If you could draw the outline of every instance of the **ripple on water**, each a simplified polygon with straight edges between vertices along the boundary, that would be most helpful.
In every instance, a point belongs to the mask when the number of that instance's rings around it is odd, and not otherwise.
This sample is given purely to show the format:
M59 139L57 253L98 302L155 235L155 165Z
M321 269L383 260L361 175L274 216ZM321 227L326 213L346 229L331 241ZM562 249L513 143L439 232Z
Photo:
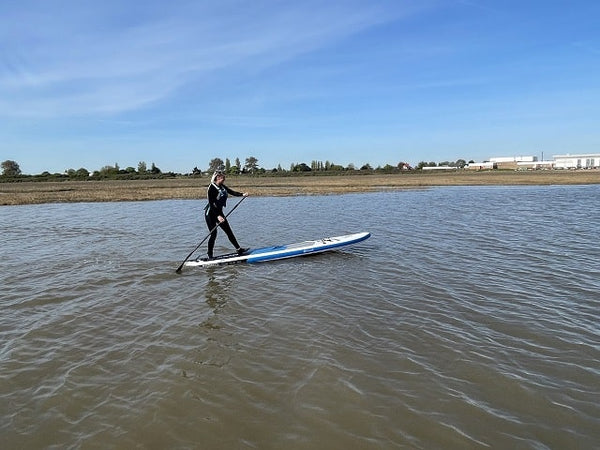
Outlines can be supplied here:
M202 445L208 448L408 447L413 448L526 447L591 448L600 440L597 386L600 382L598 246L592 225L600 220L597 186L458 188L322 197L250 199L252 208L238 208L230 220L240 240L256 247L365 230L372 233L370 240L342 251L274 263L174 272L181 260L207 233L199 218L203 201L179 201L86 205L45 205L1 210L0 230L4 239L0 270L2 317L0 321L1 400L10 407L2 412L0 426L5 445L12 448L103 446L171 448ZM257 219L281 211L277 226ZM216 248L228 252L230 245L221 235Z

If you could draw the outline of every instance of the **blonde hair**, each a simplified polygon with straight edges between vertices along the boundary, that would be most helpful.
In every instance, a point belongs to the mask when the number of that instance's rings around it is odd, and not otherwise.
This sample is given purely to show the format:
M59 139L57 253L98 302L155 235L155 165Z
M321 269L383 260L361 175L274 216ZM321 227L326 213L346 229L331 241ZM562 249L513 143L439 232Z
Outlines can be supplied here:
M213 174L211 178L211 183L214 183L217 177L221 176L223 177L225 176L222 170L216 170Z

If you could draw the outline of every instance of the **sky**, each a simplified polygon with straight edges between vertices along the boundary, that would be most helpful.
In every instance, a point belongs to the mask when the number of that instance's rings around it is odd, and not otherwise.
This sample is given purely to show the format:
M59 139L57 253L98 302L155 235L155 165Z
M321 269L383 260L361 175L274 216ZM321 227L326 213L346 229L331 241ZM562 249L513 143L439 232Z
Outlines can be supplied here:
M265 170L320 160L358 168L367 163L374 167L405 162L483 161L496 156L532 155L549 160L554 154L600 152L600 2L596 0L359 0L298 1L102 0L3 0L0 4L0 161L15 160L24 174L61 173L69 169L99 170L106 165L137 168L139 162L153 163L164 172L190 173L195 166L205 171L213 158L244 161L252 155Z

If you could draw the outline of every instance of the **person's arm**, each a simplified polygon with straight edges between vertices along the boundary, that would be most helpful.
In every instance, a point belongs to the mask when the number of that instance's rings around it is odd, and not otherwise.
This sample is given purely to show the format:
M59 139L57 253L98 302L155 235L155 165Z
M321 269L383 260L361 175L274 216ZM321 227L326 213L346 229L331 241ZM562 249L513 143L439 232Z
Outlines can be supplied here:
M230 195L238 197L243 196L248 196L248 194L247 192L243 193L241 193L232 189L225 185L224 186L225 188Z

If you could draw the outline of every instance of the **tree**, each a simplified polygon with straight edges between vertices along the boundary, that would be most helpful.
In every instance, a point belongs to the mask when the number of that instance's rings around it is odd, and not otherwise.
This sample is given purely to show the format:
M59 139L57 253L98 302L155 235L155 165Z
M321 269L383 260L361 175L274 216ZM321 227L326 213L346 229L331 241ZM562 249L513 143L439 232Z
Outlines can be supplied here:
M252 156L246 158L245 162L244 169L250 172L250 173L254 173L258 168L258 159Z
M222 171L224 168L224 163L222 159L220 158L213 158L209 163L209 169L208 167L209 172Z
M162 173L160 169L156 166L154 162L151 165L151 170L150 170L152 174L160 174Z
M293 165L292 166L292 170L290 171L297 172L307 172L311 171L311 168L305 163L299 163L301 164Z
M18 176L21 174L21 170L18 163L16 161L10 160L6 160L1 163L2 173L3 176L11 177Z
M225 163L225 171L226 173L230 173L231 168L231 164L229 158L226 158Z
M89 172L86 168L81 168L77 170L71 168L65 171L66 175L70 178L77 179L87 179L89 176Z
M100 169L99 174L103 177L111 177L117 174L118 174L118 167L119 166L115 167L109 165L106 165Z
M76 176L79 178L85 179L89 178L90 173L89 172L87 169L83 168L79 168L76 172Z
M437 164L434 162L428 162L423 161L419 162L416 168L420 170L424 168L422 167L437 167Z
M147 167L145 162L144 161L140 161L138 164L138 173L141 174L145 174L147 171Z
M372 168L370 164L367 163L362 166L361 166L360 170L372 170Z

